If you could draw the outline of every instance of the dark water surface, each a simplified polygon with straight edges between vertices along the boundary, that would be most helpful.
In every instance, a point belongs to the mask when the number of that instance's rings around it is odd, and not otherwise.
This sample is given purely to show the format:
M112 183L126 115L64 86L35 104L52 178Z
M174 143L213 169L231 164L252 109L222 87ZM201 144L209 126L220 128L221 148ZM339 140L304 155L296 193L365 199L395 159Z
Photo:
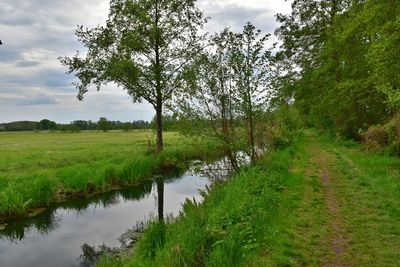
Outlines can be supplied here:
M136 225L141 222L158 216L160 202L163 209L163 215L178 215L186 198L201 200L199 189L203 189L212 182L204 172L189 171L176 178L166 178L163 183L151 182L145 183L140 186L106 193L87 199L75 199L49 208L43 213L37 216L24 218L9 222L4 230L0 230L0 267L15 267L36 266L41 267L54 266L67 267L80 265L81 247L85 244L96 247L104 244L109 247L119 247L120 243L118 239L127 229L131 229ZM161 195L163 191L163 199L158 199Z

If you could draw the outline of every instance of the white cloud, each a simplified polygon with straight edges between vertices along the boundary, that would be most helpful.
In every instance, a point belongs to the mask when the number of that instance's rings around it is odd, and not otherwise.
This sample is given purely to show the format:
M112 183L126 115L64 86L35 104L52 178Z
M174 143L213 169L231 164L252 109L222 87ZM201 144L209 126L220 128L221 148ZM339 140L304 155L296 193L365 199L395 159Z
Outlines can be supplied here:
M70 56L74 54L76 50L83 48L74 35L77 24L91 27L106 22L109 0L71 0L67 1L59 0L2 0L0 11L0 38L4 43L0 48L0 122L19 120L39 120L46 117L63 123L78 119L89 119L96 120L101 116L116 120L151 119L154 113L150 105L146 104L133 104L126 92L114 86L108 87L100 92L91 91L82 103L76 99L76 90L71 84L73 77L66 75L65 70L60 64L57 57L64 55ZM232 30L240 31L245 22L250 21L265 32L271 32L276 26L274 15L279 12L289 12L290 5L283 0L199 0L198 5L205 11L205 15L213 17L206 29L211 32L222 30L225 26L229 26Z

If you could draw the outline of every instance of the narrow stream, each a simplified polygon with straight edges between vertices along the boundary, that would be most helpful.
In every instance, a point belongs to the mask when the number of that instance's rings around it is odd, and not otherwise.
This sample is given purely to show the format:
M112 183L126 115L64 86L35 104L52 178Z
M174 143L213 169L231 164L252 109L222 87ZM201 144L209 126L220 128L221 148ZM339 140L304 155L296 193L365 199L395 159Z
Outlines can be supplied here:
M178 215L186 198L202 200L199 191L212 183L212 179L204 171L221 165L221 161L211 165L204 165L199 168L194 168L198 171L189 170L179 177L166 177L163 183L150 181L139 186L97 195L91 198L80 198L50 207L43 213L34 217L28 217L8 222L4 230L0 230L0 267L51 266L69 267L81 265L82 246L86 244L94 247L105 245L109 247L120 247L119 237L129 229L142 222L158 216L159 211L164 216Z

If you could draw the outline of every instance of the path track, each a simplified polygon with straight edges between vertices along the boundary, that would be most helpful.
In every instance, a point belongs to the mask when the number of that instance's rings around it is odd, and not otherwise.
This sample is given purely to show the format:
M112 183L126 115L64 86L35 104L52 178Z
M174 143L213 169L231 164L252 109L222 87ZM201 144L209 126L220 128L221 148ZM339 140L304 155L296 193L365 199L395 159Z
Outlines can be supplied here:
M322 266L352 266L343 259L348 246L348 238L344 230L344 221L341 215L341 206L338 200L336 189L337 177L332 169L335 159L332 153L323 148L318 140L311 134L306 135L308 145L307 148L307 153L309 156L306 172L306 185L304 198L304 202L309 203L311 198L320 199L309 208L315 208L315 205L318 205L320 221L310 221L309 224L324 224L319 226L323 229L319 237L319 242L321 246L325 246L326 251L325 255L319 255L318 263ZM309 218L315 217L315 214Z

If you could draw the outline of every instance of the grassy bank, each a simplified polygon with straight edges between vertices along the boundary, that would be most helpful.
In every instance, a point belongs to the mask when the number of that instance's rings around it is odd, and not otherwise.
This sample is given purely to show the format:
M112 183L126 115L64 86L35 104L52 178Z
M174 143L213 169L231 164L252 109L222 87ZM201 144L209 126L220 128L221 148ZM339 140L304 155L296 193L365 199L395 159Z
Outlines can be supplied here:
M314 131L305 131L304 135L285 149L274 152L261 160L254 166L242 170L228 182L215 186L207 196L203 204L188 202L184 205L184 215L171 224L152 223L135 249L134 256L105 259L98 264L103 267L112 266L397 266L400 261L400 227L398 223L400 218L400 162L400 158L365 153L360 145L350 142L338 144L330 139L319 136Z
M149 152L147 139L153 137L151 132L87 132L74 134L52 133L0 133L0 216L6 216L20 214L34 207L41 206L66 196L104 190L115 185L131 184L139 182L154 173L161 168L179 165L192 158L200 158L208 151L207 146L199 146L197 142L174 133L165 133L165 151L156 158Z
M129 259L108 259L100 263L100 266L236 266L248 265L262 266L272 261L285 263L285 256L268 257L277 254L272 252L283 250L285 246L284 241L279 233L287 222L287 207L291 205L301 187L301 177L289 170L296 158L300 158L298 153L302 153L300 140L289 147L265 157L254 166L243 169L229 181L223 184L219 184L214 187L201 205L189 201L184 204L184 216L180 217L175 223L165 225L157 223L151 224L136 249L134 257ZM288 193L289 188L295 191Z

